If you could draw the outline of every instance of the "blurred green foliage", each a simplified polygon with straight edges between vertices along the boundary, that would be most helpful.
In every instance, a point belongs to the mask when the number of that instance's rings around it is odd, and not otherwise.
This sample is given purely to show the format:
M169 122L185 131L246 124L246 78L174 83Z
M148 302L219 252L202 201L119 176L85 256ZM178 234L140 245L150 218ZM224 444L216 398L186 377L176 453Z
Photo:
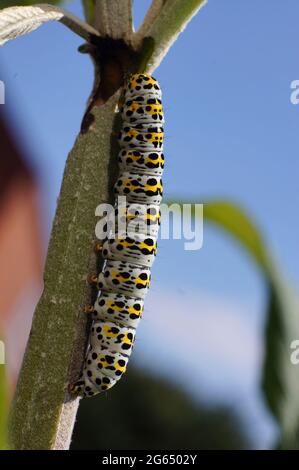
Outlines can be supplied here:
M281 435L279 446L286 449L293 448L298 448L299 438L299 374L290 359L290 346L293 340L299 339L299 295L292 286L290 281L284 277L281 268L270 251L261 231L252 218L240 207L236 204L225 200L215 200L204 203L204 221L214 224L231 236L256 263L264 276L269 299L267 308L264 340L265 348L265 356L262 374L261 387L268 405L281 429ZM201 203L201 201L185 201L176 197L170 201L166 201L169 205L173 203L179 207L186 203ZM195 213L193 205L193 217Z
M285 449L298 448L299 438L299 375L295 365L291 363L290 357L291 351L290 346L293 340L299 339L299 297L290 280L286 279L281 269L263 237L260 230L244 210L237 205L226 201L211 201L204 205L204 218L224 230L235 239L256 262L264 277L268 293L268 303L266 315L266 324L264 337L265 353L261 387L269 407L280 427L281 431L280 446Z
M250 448L250 442L241 429L241 425L233 413L225 408L217 408L209 409L195 402L186 394L164 380L155 378L131 367L122 379L121 384L116 386L105 395L100 395L94 398L81 401L72 443L71 449L117 449L121 450L130 449L240 449Z

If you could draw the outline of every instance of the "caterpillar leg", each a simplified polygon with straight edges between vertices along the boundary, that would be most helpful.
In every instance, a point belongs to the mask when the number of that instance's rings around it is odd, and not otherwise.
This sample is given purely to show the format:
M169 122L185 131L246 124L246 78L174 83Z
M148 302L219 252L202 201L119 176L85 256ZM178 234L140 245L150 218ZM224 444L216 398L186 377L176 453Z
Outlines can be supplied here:
M70 384L68 390L69 388L69 392L73 395L81 396L83 397L92 396L98 392L96 388L93 383L88 380L88 378L85 378L83 374L82 373L78 381L73 384Z
M94 306L89 304L88 304L84 306L83 311L84 313L89 314L93 314L94 312Z
M87 377L85 370L76 383L69 385L69 392L73 395L84 397L91 397L96 395L99 393L110 389L118 381L99 373L99 375L96 379L96 385Z
M91 274L87 276L87 280L88 284L93 285L97 285L98 281L98 276L95 274Z
M94 246L94 249L95 253L100 253L102 250L102 243L98 242L96 242Z
M94 274L87 276L87 283L92 286L96 286L98 282L98 276ZM94 305L88 304L86 304L83 308L83 312L87 314L93 314L95 310L94 307Z

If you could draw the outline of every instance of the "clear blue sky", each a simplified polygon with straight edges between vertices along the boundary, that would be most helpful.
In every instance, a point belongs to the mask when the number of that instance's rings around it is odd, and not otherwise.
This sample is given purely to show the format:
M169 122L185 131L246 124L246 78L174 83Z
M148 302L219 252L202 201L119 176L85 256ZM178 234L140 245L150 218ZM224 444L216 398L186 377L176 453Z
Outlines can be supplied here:
M299 42L299 4L296 0L251 2L211 0L192 21L155 73L162 86L167 123L165 152L167 160L164 181L166 197L180 196L203 202L211 198L225 197L239 203L251 214L262 229L269 246L277 256L285 272L299 285L298 245L299 236L298 209L298 148L299 106L290 104L290 82L299 78L299 64L296 46ZM54 213L66 157L74 142L92 83L92 67L88 57L77 53L76 49L83 42L60 24L50 24L29 35L6 45L0 52L1 79L6 83L6 105L30 155L31 162L39 176L43 193L45 228L49 230ZM235 320L244 322L256 337L260 336L266 299L261 276L251 263L230 240L207 225L204 231L204 248L198 252L184 252L182 242L160 242L159 253L153 272L153 288L149 299L148 316L152 315L149 307L155 304L155 289L172 293L191 303L187 309L197 311L201 297L210 299L209 308L215 310L214 300L235 313ZM203 372L202 383L207 384L208 393L220 387L220 398L232 396L226 382L232 378L223 372L216 357L214 367L215 383L210 378L209 370ZM252 394L252 406L259 415L260 430L267 420L261 410L261 401ZM135 1L137 24L150 1ZM65 6L81 16L80 1L74 1ZM253 367L252 378L253 390L258 380L258 360ZM148 342L145 323L140 333L146 349ZM140 347L139 365L146 356ZM243 370L243 386L247 371Z

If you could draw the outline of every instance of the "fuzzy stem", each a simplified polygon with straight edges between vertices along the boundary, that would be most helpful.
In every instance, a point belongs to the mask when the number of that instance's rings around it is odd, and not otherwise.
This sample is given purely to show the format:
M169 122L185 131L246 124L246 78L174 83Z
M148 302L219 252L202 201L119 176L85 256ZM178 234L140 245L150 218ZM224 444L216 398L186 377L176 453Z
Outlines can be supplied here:
M106 34L110 37L116 39L122 38L129 43L132 35L132 0L96 0L95 7L95 16L94 23L95 27L102 36Z

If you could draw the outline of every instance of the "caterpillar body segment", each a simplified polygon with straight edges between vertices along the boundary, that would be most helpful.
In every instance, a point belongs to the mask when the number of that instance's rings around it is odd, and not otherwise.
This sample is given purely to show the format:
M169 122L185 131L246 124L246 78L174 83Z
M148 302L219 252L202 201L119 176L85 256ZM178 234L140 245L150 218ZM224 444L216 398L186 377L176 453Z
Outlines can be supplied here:
M133 236L126 236L125 238L116 236L116 237L106 240L103 246L102 255L105 259L126 261L130 263L135 263L141 266L147 266L149 267L153 264L157 249L157 243L155 237L151 237L143 234L136 234Z
M131 352L133 345L136 330L130 327L117 325L117 324L113 322L109 322L101 320L96 320L93 324L91 331L90 342L91 347L97 348L100 343L103 349L107 349L114 352L123 353L129 356Z
M153 94L157 98L161 100L162 98L162 94L160 86L157 80L153 77L149 75L145 74L133 74L130 78L127 85L125 92L125 98L130 98L134 96L147 95Z
M94 249L96 253L103 252L103 244L109 239L116 238L118 233L118 238L124 238L127 236L134 238L136 234L143 234L157 238L161 220L161 215L160 206L157 204L148 204L128 203L130 204L120 205L107 215L101 219L101 230L98 229L97 234L98 239L103 242L96 242Z
M97 378L93 373L93 372L88 370L85 365L83 372L79 380L75 384L70 386L71 393L75 393L82 396L87 397L91 397L99 393L107 390L113 386L118 380L113 380L103 375L99 370ZM94 380L93 382L87 374L94 375Z
M98 278L98 285L99 289L108 292L110 291L120 293L138 298L144 298L147 293L150 283L150 269L146 267L141 267L137 265L115 260L108 260Z
M160 151L145 151L129 150L123 149L119 154L118 160L119 162L119 166L121 171L129 172L139 174L146 174L150 175L161 176L163 172L164 166L164 154Z
M128 172L123 172L118 179L115 186L114 191L116 195L126 196L128 202L134 203L153 204L159 205L162 200L163 190L163 186L162 181L160 176L145 175L141 175L135 174Z
M103 291L98 293L98 296L94 306L93 316L94 320L101 319L108 322L112 322L120 326L124 326L136 329L142 315L144 304L143 299L139 298L129 297L123 294L112 292L107 292Z
M109 350L101 346L97 343L96 347L91 344L90 351L91 364L89 364L87 360L87 366L96 366L94 367L89 367L91 371L96 373L98 369L102 374L111 378L114 380L118 378L126 371L126 367L129 359L128 355L123 354L118 352ZM90 376L92 381L94 376Z
M120 131L118 137L120 147L126 148L133 149L137 148L147 150L163 150L164 128L159 125L155 126L138 124L140 125L134 127L132 123L131 125L124 125Z
M93 321L89 341L89 345L82 373L78 381L70 387L71 392L86 397L90 397L110 389L125 372L134 344L136 329L142 316L144 302L151 280L150 269L154 261L157 248L156 240L161 218L160 207L163 191L161 176L164 168L163 142L164 138L164 117L161 99L162 93L157 80L147 74L133 74L129 79L124 90L124 97L120 111L123 119L123 124L118 136L119 145L121 149L118 156L120 174L115 184L116 208L104 219L101 253L106 262L97 279L99 291L93 308L92 317ZM125 197L125 205L119 205L120 197ZM125 233L121 230L125 226Z
M115 230L117 233L122 224L126 224L128 236L134 237L135 234L145 234L157 238L161 220L161 215L160 206L156 204L144 204L132 203L123 207L115 209Z
M123 120L129 123L150 123L155 122L160 123L164 123L164 116L163 112L162 103L160 99L153 94L148 94L150 95L136 96L126 100L121 110Z

